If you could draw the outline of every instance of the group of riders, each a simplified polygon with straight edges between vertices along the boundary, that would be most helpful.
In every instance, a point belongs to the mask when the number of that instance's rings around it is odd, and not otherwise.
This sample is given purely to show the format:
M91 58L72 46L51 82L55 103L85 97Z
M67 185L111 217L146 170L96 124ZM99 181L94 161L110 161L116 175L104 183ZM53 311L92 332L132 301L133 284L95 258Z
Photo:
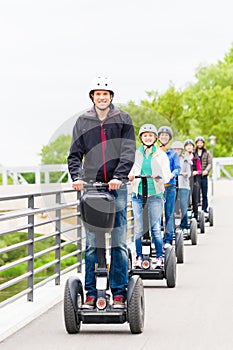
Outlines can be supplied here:
M172 243L174 232L174 216L177 193L179 192L181 219L181 227L185 234L188 229L188 208L192 207L193 217L198 219L198 207L201 202L203 212L208 213L208 175L211 168L212 158L210 153L205 146L205 139L201 136L196 137L195 141L188 139L183 142L179 140L172 143L173 132L171 127L165 125L158 128L153 124L145 124L141 126L138 134L141 144L137 150L133 123L131 117L112 103L114 91L108 78L98 77L93 81L89 92L89 96L93 103L92 108L79 117L74 125L72 141L68 158L68 166L75 190L83 190L85 181L103 182L108 184L108 191L115 197L116 207L115 223L111 235L111 249L110 286L113 297L113 308L124 308L127 294L128 273L127 226L127 191L126 180L131 181L132 197L132 205L135 223L135 250L136 254L135 268L141 268L142 262L143 212L143 196L142 181L139 175L147 175L149 226L156 253L156 266L163 266L163 251ZM85 280L86 300L82 308L91 309L95 307L97 295L94 270L97 262L96 241L96 232L86 231L85 270ZM162 233L161 226L164 215L164 230Z

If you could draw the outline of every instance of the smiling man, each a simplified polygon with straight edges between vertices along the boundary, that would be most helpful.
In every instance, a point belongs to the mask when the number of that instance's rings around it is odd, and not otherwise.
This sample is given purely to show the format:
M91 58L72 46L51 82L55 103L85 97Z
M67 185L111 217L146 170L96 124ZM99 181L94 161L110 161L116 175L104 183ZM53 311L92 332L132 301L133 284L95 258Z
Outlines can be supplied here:
M98 77L93 81L90 89L89 96L93 103L93 107L78 118L73 130L73 137L68 158L68 165L70 174L73 181L73 188L76 190L83 190L83 180L87 181L91 180L101 182L108 183L108 190L115 196L116 208L116 214L114 227L111 236L111 252L110 285L113 297L113 308L123 308L126 298L126 290L128 282L128 252L126 243L127 223L127 186L121 182L127 178L132 166L134 162L135 150L136 147L134 130L131 118L128 114L117 108L111 103L114 96L114 91L108 78L102 77ZM85 265L86 272L85 277L86 301L82 308L94 309L97 296L94 267L97 262L97 258L95 242L95 232L86 231L86 238Z

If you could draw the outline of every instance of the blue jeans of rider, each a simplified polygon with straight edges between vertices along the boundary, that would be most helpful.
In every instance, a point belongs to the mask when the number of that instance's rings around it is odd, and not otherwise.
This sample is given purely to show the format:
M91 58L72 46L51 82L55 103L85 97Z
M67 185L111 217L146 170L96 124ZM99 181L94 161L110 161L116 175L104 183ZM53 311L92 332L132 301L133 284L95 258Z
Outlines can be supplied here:
M159 196L149 196L148 199L149 219L149 223L152 240L155 246L156 252L156 257L161 257L163 253L163 240L161 230L161 220L163 208L163 197ZM142 257L142 244L141 239L144 233L143 230L143 199L141 195L132 194L132 206L134 214L135 223L136 229L135 236L136 234L135 241L136 253L137 257Z
M180 200L181 218L181 229L188 229L188 218L187 211L188 209L189 193L190 192L189 189L184 188L180 188L179 191Z
M164 243L167 243L172 244L174 232L174 215L176 196L176 187L172 185L173 186L166 186L165 189L165 230Z
M127 240L127 189L126 185L122 185L120 189L116 191L110 191L110 193L114 195L116 202L116 214L114 227L111 234L111 262L109 280L111 290L113 297L119 295L126 299L126 290L128 283L128 252L126 238ZM85 289L87 293L87 296L97 296L95 272L95 265L97 262L96 233L88 231L86 231L86 239L85 262Z

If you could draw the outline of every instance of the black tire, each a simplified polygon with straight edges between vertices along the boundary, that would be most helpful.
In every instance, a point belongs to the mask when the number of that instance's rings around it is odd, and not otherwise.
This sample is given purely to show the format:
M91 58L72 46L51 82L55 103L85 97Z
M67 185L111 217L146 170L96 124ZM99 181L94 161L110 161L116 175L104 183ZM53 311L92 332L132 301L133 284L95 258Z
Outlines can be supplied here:
M209 225L212 226L214 225L213 220L213 208L211 207L209 207Z
M72 334L79 333L81 325L81 321L78 318L77 312L75 310L71 296L71 294L69 286L69 280L66 281L64 296L64 318L66 331L70 334ZM77 303L77 308L83 302L82 297L83 299L83 291L79 290L76 291Z
M176 284L176 258L174 249L171 245L171 247L166 249L165 252L165 277L167 281L167 287L172 288L174 288Z
M134 334L138 334L143 332L144 328L144 315L145 309L143 284L141 279L140 276L137 280L132 293L128 306L128 320L130 328L131 333Z
M195 218L192 218L190 222L190 236L192 244L193 245L197 245L198 236L197 231L197 222Z
M175 234L175 250L177 259L177 263L183 263L184 261L184 243L183 234L182 230L177 230Z
M205 217L204 212L202 209L199 213L199 225L200 231L201 233L205 233Z

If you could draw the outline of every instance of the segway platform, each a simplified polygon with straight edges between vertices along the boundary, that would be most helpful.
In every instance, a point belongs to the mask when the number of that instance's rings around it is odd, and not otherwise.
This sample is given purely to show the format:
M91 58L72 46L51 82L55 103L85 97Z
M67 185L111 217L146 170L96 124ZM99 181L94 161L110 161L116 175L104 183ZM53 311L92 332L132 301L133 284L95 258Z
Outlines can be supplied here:
M109 295L107 292L109 289L109 275L108 266L106 262L105 233L111 232L114 225L116 209L115 200L114 196L106 190L108 184L98 184L97 189L90 185L85 188L91 189L85 192L81 198L80 203L80 212L83 223L86 229L96 233L96 239L97 263L95 269L96 289L97 293L96 306L92 309L83 308L84 299L84 295L82 283L78 277L70 277L66 283L64 297L64 315L66 331L70 334L79 333L81 325L81 323L90 324L107 324L111 323L115 324L129 323L131 333L136 334L143 332L144 324L144 293L142 281L140 276L133 276L129 278L127 289L127 301L123 308L115 308L111 305Z
M138 275L142 278L140 279L152 279L150 280L157 279L161 279L165 278L165 273L163 268L162 267L158 267L153 269L152 268L148 269L138 268L133 268L130 273L132 274L130 275Z

